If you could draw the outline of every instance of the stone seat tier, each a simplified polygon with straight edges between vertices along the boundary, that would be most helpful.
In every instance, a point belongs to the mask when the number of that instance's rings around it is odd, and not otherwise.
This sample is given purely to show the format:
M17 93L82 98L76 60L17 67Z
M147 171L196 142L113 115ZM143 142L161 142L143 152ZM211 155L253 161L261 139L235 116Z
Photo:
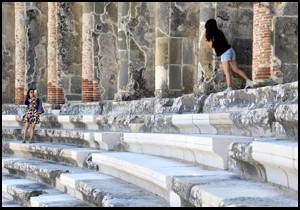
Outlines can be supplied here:
M2 207L23 207L14 201L9 200L5 198L2 196Z
M120 152L108 152L99 154L92 154L93 163L98 164L99 171L122 179L128 182L132 183L150 191L170 201L170 206L179 206L183 205L192 206L219 206L226 205L227 198L231 198L230 206L283 206L287 205L298 206L298 198L296 192L289 193L267 183L263 183L250 180L245 180L229 172L218 170L209 170L203 169L194 165L160 157L149 155ZM223 187L221 193L214 182L221 179L229 179L229 184ZM180 187L173 181L177 179L191 178L192 180L184 186ZM192 179L197 179L196 191L191 187L196 183ZM194 199L184 199L189 195ZM272 201L276 201L273 205ZM260 202L253 202L255 200Z
M126 151L137 153L149 154L167 157L170 157L185 161L196 162L208 166L221 169L227 169L228 155L228 145L233 142L238 141L251 141L254 139L251 137L227 135L216 135L194 134L167 134L145 133L124 133L123 141L125 145Z
M63 192L80 200L88 202L92 206L104 206L108 207L127 206L169 206L168 202L161 198L153 194L134 185L104 174L86 169L71 166L47 161L28 158L20 158L4 156L2 158L2 169L3 173L17 174L18 176L28 178L39 181L39 182L55 186L55 188ZM121 189L127 189L125 190L119 190Z
M283 138L287 138L298 139L298 108L297 104L285 104L279 105L276 109L272 108L260 108L249 110L215 113L172 114L156 115L67 115L47 115L41 116L41 123L37 125L37 128L68 129L75 129L97 131L142 132L167 133L193 133L216 134L223 134L240 135L260 137L272 137L277 136ZM2 127L19 127L23 125L22 121L22 116L16 115L2 115Z
M32 207L52 207L56 206L67 207L89 207L90 205L86 202L81 201L69 195L65 194L54 188L48 185L31 180L27 179L22 179L15 176L9 175L2 175L2 196L10 200L17 202L23 206Z
M84 146L94 148L100 148L106 150L114 150L115 146L119 143L123 133L119 132L107 132L89 131L81 129L71 129L67 130L61 129L56 129L36 128L34 138L35 142L46 142L67 144L69 145ZM22 141L23 137L23 128L7 127L2 127L2 138L7 139L12 139ZM31 130L27 131L31 133Z
M70 164L74 166L81 167L90 167L88 158L91 153L105 152L104 150L100 150L83 147L79 147L68 145L60 144L44 143L24 144L17 141L10 141L2 140L2 153L9 155L13 155L14 157L35 158L39 158L41 159Z
M194 94L190 94L184 95L175 99L169 98L158 99L156 98L144 98L140 100L124 101L107 101L103 103L96 102L86 103L67 103L63 105L53 105L44 103L47 114L76 115L97 115L102 114L106 115L135 114L156 114L179 113L198 113L201 109L203 113L217 113L247 110L251 110L259 108L270 108L275 109L282 104L298 104L298 81L289 83L249 89L234 90L227 94L222 92L213 93L208 96L203 95L197 96ZM26 110L26 105L2 104L2 115L11 114L17 114L22 115Z
M168 134L146 133L126 133L122 134L118 133L103 133L97 132L97 133L74 130L48 129L37 129L35 136L36 142L53 142L61 144L77 145L108 150L118 149L117 146L123 146L123 150L131 152L150 154L180 159L186 161L195 162L216 168L227 169L228 153L228 145L233 142L238 141L252 141L254 137L226 135L184 134ZM30 146L24 145L17 143L8 144L8 151L19 152L29 151L32 153L37 150L39 144L34 144ZM85 157L92 149L88 149L84 152L79 152L78 150L71 152L63 151L70 156L63 158L67 160L70 158L74 161L75 157L78 165L82 166ZM21 129L13 128L2 128L2 136L6 138L15 139L15 136L21 136ZM58 153L64 147L60 147L54 154ZM44 149L38 149L42 151Z
M290 141L277 139L268 139L270 140L260 141L256 140L252 142L247 143L239 142L233 143L230 147L230 152L229 156L235 163L230 165L229 169L241 175L250 177L256 179L273 183L293 189L298 191L298 142L294 141ZM251 170L253 173L246 173Z

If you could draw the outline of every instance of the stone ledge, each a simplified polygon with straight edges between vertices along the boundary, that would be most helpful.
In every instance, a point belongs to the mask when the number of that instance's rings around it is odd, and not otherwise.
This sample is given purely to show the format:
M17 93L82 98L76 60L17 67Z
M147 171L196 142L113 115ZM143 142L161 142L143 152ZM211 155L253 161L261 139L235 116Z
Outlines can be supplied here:
M124 137L123 140L126 146L126 150L130 152L148 154L161 156L166 157L170 157L189 162L198 163L211 167L222 169L227 169L228 156L227 149L229 144L236 141L251 141L254 139L252 137L221 135L185 134L164 134L142 133L124 133Z
M260 108L256 109L224 113L210 113L188 114L132 115L61 115L57 116L51 115L47 115L41 116L41 122L36 127L49 128L77 129L94 130L128 132L142 132L165 133L196 133L219 134L226 134L265 137L297 138L298 133L297 129L298 121L298 110L297 105L280 105L276 110L269 108ZM19 115L2 115L2 119L4 127L17 127L23 124Z
M180 131L180 133L192 133L215 134L223 134L238 135L263 137L268 137L275 136L275 132L273 126L274 120L274 112L272 109L262 108L260 109L248 110L236 112L224 113L209 113L172 115L172 121L173 125L177 127Z
M253 178L262 181L269 182L273 183L296 190L298 190L298 142L286 140L280 140L272 139L266 140L262 139L262 140L257 139L256 141L247 143L240 143L242 142L233 143L229 148L229 155L230 159L229 164L229 170L233 171L243 176Z
M277 134L278 137L283 137L288 136L288 138L295 139L295 140L298 139L298 104L294 104L292 105L284 104L286 105L281 105L276 109L275 116L276 121L281 125L284 131L284 135L278 131Z
M82 146L94 148L98 148L106 150L115 150L122 136L122 132L97 132L81 130L74 130L52 129L38 128L35 130L35 134L33 138L36 143L48 142L53 143L58 143L70 145ZM2 127L2 138L10 140L16 140L23 141L23 128L16 128Z
M257 109L258 108L266 108L275 109L279 106L283 104L298 104L298 81L289 83L272 86L268 86L259 88L236 90L226 93L221 92L217 93L211 94L205 99L203 109L203 113L229 112Z

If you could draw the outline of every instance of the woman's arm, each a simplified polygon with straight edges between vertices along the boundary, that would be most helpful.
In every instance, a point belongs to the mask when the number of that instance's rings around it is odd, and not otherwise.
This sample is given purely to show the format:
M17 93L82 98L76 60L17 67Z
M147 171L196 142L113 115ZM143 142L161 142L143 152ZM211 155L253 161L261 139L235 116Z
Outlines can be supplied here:
M29 101L27 97L25 100L25 106L26 104L28 109L29 107Z
M211 40L207 41L208 47L211 48L212 48L213 44L213 42L214 41Z

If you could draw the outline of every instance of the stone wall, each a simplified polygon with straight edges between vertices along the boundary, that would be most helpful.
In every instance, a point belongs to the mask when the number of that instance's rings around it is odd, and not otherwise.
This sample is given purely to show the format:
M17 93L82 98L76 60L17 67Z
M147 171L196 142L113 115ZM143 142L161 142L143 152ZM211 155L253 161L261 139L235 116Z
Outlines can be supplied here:
M100 91L100 98L103 100L110 100L114 99L114 95L117 91L118 64L117 48L118 22L118 2L96 2L95 5L94 42L94 69L95 79L99 87Z
M118 100L130 100L145 97L153 96L154 88L154 61L155 31L154 27L155 21L155 3L137 2L118 2L118 51L119 63L118 92L115 97Z
M28 88L32 88L37 89L40 98L44 101L46 101L47 95L47 86L44 84L47 84L47 52L48 36L47 32L48 12L48 7L47 3L39 2L33 2L27 3L26 10L26 46L27 44L26 53L26 59L25 82L25 90L28 90Z
M2 103L14 103L15 99L15 32L14 28L15 22L15 14L14 3L2 2Z
M286 83L296 81L298 81L298 2L275 2L271 4L271 13L273 17L272 22L273 23L272 30L272 35L273 39L272 42L272 65L274 69L272 73L273 80L278 83Z
M252 77L254 57L255 51L259 58L267 56L268 68L267 77L276 83L288 83L298 80L298 3L292 2L256 3L260 6L267 6L271 16L269 46L271 51L268 58L265 50L259 51L260 45L257 49L253 46L255 27L254 17L255 11L255 3L227 2L170 2L166 3L158 2L154 3L140 2L105 2L101 3L91 2L91 11L84 12L83 3L62 2L55 4L57 9L56 18L49 16L49 3L43 2L29 2L24 4L18 3L2 3L2 103L23 103L22 95L26 93L28 88L36 88L41 98L50 103L60 103L81 100L86 96L88 101L117 100L131 100L146 97L173 97L188 93L210 93L222 91L226 86L225 78L219 57L215 56L207 46L204 35L205 31L204 24L208 19L213 18L217 19L218 26L224 33L230 45L235 49L237 62L239 66L249 78L256 79ZM243 88L245 81L233 73L233 89ZM87 33L90 38L90 46L88 50L83 38ZM87 13L92 18L84 23ZM83 79L88 73L88 85ZM82 31L87 25L88 31ZM86 54L90 49L92 54Z

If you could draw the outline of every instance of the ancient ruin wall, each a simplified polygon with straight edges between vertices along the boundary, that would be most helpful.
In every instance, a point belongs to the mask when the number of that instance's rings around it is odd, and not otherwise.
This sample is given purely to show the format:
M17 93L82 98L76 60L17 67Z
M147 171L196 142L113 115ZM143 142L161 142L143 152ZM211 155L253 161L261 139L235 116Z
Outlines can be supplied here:
M15 103L15 27L14 29L15 21L15 12L14 3L10 3L6 2L7 3L2 3L2 103Z
M296 81L298 81L298 3L294 2L274 2L270 4L271 8L272 20L272 40L271 44L272 54L272 67L271 71L272 79L277 83L286 83Z
M98 88L101 100L117 98L125 94L127 100L143 97L154 96L156 82L161 83L165 81L169 89L179 90L183 93L200 92L207 93L221 91L225 88L225 79L219 58L213 56L207 47L203 38L205 21L211 18L216 18L219 26L224 32L229 42L236 51L238 65L251 79L253 70L253 3L228 2L170 3L165 7L160 3L133 2L129 3L108 3L95 3L93 28L94 66L93 79ZM47 85L49 81L48 74L50 70L48 66L49 58L48 51L49 46L48 25L49 21L48 12L49 3L37 2L27 2L25 6L24 21L16 22L15 3L2 3L2 103L14 103L16 99L15 94L22 94L30 87L37 88L41 98L46 100L49 93ZM57 59L56 64L60 71L56 76L58 87L63 94L63 101L82 100L82 45L82 32L83 10L82 3L60 3L58 17L58 38ZM292 2L278 2L269 4L272 17L270 29L271 36L270 79L276 83L286 83L298 80L298 3ZM167 38L159 29L165 25L168 26L167 57L168 74L165 79L155 78L156 67L163 63L161 55L162 41ZM25 69L20 69L16 62L16 43L25 43L26 48L24 57ZM245 82L234 74L234 89L243 88ZM16 87L17 82L16 75L25 81L21 86ZM24 36L20 33L16 37L15 30L20 29L25 26ZM167 7L167 12L162 9Z

